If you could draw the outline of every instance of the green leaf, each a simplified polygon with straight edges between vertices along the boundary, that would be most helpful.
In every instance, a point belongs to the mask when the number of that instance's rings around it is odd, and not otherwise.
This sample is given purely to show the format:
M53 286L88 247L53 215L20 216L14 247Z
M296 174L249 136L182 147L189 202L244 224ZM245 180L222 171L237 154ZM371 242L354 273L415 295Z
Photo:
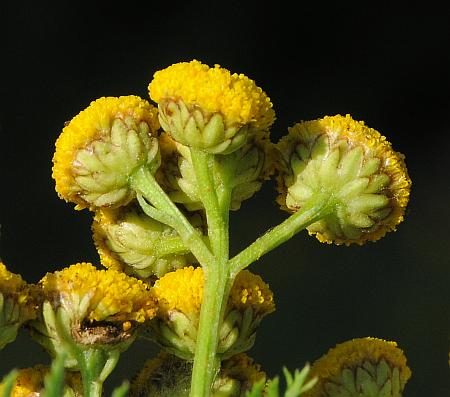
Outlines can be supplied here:
M3 391L1 397L10 397L18 372L15 368L10 373L5 376L1 382L3 386Z
M247 391L245 397L259 397L263 396L263 392L265 385L265 384L264 380L261 380L252 385L254 386L252 388L250 391Z
M121 386L118 387L113 390L112 397L124 397L126 396L129 389L129 383L128 381L124 381Z
M50 373L46 376L44 380L45 388L43 393L43 397L58 397L62 396L65 384L64 379L65 372L64 365L66 354L62 353L52 362Z
M317 378L307 381L309 373L310 367L308 363L300 372L297 368L292 375L292 373L284 367L283 371L286 381L286 392L281 396L288 397L300 397L305 392L311 389L317 381ZM264 391L264 382L261 381L254 384L252 390L246 393L246 397L280 397L279 384L279 378L276 377L271 380L269 380Z

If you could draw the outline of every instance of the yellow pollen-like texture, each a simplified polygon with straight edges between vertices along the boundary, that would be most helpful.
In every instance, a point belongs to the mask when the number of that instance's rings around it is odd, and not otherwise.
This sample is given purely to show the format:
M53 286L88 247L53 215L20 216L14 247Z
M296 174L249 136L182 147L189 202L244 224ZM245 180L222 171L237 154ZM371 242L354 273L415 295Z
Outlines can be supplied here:
M114 210L106 208L107 209L99 209L95 211L94 221L91 227L94 243L96 247L97 251L99 255L101 264L106 268L121 271L123 267L120 261L116 258L107 245L105 240L104 231L102 227L105 225L109 225L115 223L116 219L114 215Z
M49 367L42 365L36 365L35 367L20 369L15 380L10 397L40 397L44 388L44 380L50 371ZM81 396L83 391L83 387L80 373L76 372L67 372L65 376L65 384L70 387L74 397ZM0 383L0 396L4 391L4 385Z
M230 292L229 305L234 308L243 309L247 307L252 307L257 312L265 314L271 313L275 310L275 306L272 292L269 288L268 284L265 283L259 275L256 275L247 270L242 270L237 276Z
M169 273L157 280L152 290L158 302L161 313L166 313L172 310L176 310L188 314L200 312L201 304L203 295L204 277L201 267L196 268L189 266Z
M130 328L129 321L141 323L154 317L156 313L156 303L148 287L144 282L112 269L98 270L90 263L78 263L62 270L47 274L40 282L45 295L56 302L67 299L73 305L82 300L90 297L85 316L81 320L118 322L125 323L125 328Z
M354 369L362 366L364 362L369 362L373 364L377 364L384 359L391 368L397 368L400 373L400 378L404 385L411 376L411 372L406 362L406 358L401 349L398 348L396 343L370 337L355 339L339 344L318 360L314 364L311 369L311 377L316 376L321 380L331 379L340 373L344 368Z
M9 294L16 294L20 291L24 289L27 285L20 275L9 272L4 264L0 261L0 292L6 295Z
M39 396L44 386L44 378L49 371L47 366L42 365L37 365L31 368L27 368L19 370L14 384L12 390L11 397ZM0 384L0 393L4 392L3 391L3 385Z
M152 81L149 86L150 97L158 103L165 99L182 99L187 105L198 106L205 111L212 113L219 112L224 116L228 124L244 124L253 123L257 128L266 129L273 123L275 116L270 99L260 87L256 86L255 82L244 75L233 73L217 65L212 68L196 60L174 64L163 70L156 72Z
M37 309L38 295L38 290L35 285L30 285L25 282L20 275L9 272L4 264L0 261L0 292L4 298L12 298L19 306L21 310L21 321L26 321L35 318Z
M115 119L123 119L130 117L138 124L143 121L149 126L150 132L154 132L159 128L159 124L157 116L157 109L147 101L137 96L132 96L110 97L102 97L92 102L86 109L82 111L69 122L63 129L55 145L55 152L53 158L53 168L52 176L56 184L55 188L59 196L67 201L71 201L77 203L81 208L86 206L84 201L77 197L77 188L74 182L74 176L72 170L72 165L78 150L84 148L94 140L110 131L112 124Z
M167 274L156 282L152 289L155 296L158 301L161 312L166 313L172 310L176 310L188 314L200 312L203 294L204 280L203 270L199 267L195 268L191 266ZM230 292L228 304L230 308L234 308L239 310L243 310L248 307L252 307L256 312L264 314L272 312L275 308L272 292L259 276L255 275L245 269L237 275L235 282Z

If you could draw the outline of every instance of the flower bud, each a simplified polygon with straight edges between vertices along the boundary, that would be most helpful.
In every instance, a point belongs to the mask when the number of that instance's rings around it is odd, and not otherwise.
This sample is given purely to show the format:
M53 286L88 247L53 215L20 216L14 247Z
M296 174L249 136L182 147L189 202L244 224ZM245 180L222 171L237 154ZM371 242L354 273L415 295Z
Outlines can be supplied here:
M284 209L295 212L317 195L327 193L334 206L332 213L307 227L310 234L315 234L319 241L323 242L349 245L353 243L362 244L368 241L376 241L395 228L403 219L405 208L408 202L411 184L402 155L394 151L388 141L375 130L368 127L362 122L355 121L348 115L344 116L336 116L300 123L289 129L289 134L278 143L278 148L281 154L280 171L278 186L280 193L278 200Z
M204 279L203 272L200 267L195 269L191 266L167 274L156 282L152 290L159 307L158 316L148 324L148 336L174 355L187 360L192 360L194 356L203 293ZM256 331L263 317L274 311L273 295L268 286L260 277L245 270L238 274L230 293L222 324L219 330L219 341L217 351L218 355L223 359L252 348L256 335Z
M344 396L353 397L370 397L374 396L387 397L401 397L406 383L412 374L406 363L406 359L403 353L397 346L395 342L389 342L374 338L359 338L338 345L321 358L315 362L311 369L310 376L318 378L318 382L310 391L306 393L304 397L340 397Z
M189 397L190 385L192 370L192 362L186 361L162 351L155 359L148 360L140 372L134 379L131 385L130 392L130 397ZM266 379L265 373L261 371L259 365L253 363L253 360L244 354L240 354L235 356L228 360L222 362L222 367L216 378L212 388L211 397L244 397L255 382Z
M44 378L50 373L50 369L43 365L37 365L31 368L20 369L18 372L11 392L10 397L38 397L44 395ZM60 397L83 397L83 387L80 374L75 372L67 372L65 376L65 381L64 394ZM0 383L0 396L3 392L3 385Z
M246 143L241 147L230 154L215 156L214 160L213 177L217 192L223 186L231 192L230 210L239 210L243 201L253 196L261 187L263 180L269 179L274 169L274 150L267 131L260 131L249 136ZM201 199L201 190L198 186L189 148L172 140L168 134L162 134L160 138L161 155L163 166L158 170L157 177L160 184L167 192L173 201L182 204L190 211L196 211L204 208Z
M265 130L274 122L274 112L269 98L252 80L242 74L233 74L217 65L212 68L197 61L193 61L174 64L163 70L156 72L152 81L149 86L150 97L159 104L159 117L161 125L165 131L170 133L173 139L184 145L204 150L211 153L222 154L230 153L242 146L246 141L249 133L254 130Z
M0 261L0 351L7 344L15 340L20 326L26 322L35 318L37 311L37 292L35 286L29 285L24 281L20 275L9 272L4 264Z
M56 143L56 149L53 159L53 177L56 183L56 190L61 198L76 203L76 208L121 206L129 202L136 195L129 185L130 175L141 166L148 166L154 174L159 165L159 155L157 139L153 137L159 126L157 119L157 110L146 101L136 96L123 96L121 97L104 97L92 102L90 106L73 118L64 128Z
M189 251L185 246L175 230L147 216L137 206L130 205L114 209L99 209L96 213L92 227L94 241L102 263L105 267L123 271L141 278L147 278L152 276L161 277L168 272L186 266L188 259L191 263L194 259L192 255L188 255Z

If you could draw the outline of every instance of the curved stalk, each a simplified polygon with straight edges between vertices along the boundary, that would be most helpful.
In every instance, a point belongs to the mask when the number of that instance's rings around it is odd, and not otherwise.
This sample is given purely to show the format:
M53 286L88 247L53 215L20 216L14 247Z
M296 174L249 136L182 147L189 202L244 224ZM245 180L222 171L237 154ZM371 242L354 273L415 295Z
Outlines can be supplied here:
M324 193L321 195L315 196L303 207L280 224L271 229L234 257L229 262L230 269L233 276L257 260L262 256L280 245L291 238L297 233L305 228L309 225L323 218L333 211L334 203L329 193Z

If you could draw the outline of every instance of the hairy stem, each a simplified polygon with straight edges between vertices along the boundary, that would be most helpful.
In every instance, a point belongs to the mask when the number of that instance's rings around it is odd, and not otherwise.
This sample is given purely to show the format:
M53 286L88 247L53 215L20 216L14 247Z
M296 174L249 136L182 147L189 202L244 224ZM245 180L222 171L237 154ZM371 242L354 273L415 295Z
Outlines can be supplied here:
M134 173L131 179L131 186L155 208L158 212L167 216L169 224L176 230L186 246L194 255L201 264L212 263L214 258L199 234L159 185L152 174L146 167L142 167L138 171Z
M229 251L229 209L231 192L226 186L222 187L226 190L226 198L220 206L216 192L214 180L214 155L191 148L191 156L195 172L201 200L205 209L208 227L208 235L214 255L214 260L203 267L205 280L196 346L190 393L190 397L209 396L214 379L220 368L220 360L217 356L217 349L219 338L219 332L225 307L228 297L229 286L231 282L228 265Z
M280 245L291 238L297 233L305 228L309 225L321 219L330 213L333 208L333 202L329 193L323 193L323 194L315 196L303 207L280 224L267 232L229 261L230 270L233 276L257 260L262 256Z
M192 162L194 167L200 198L205 208L208 227L208 234L213 251L216 256L223 259L228 259L228 212L229 208L224 208L221 210L215 189L215 185L213 177L214 167L214 155L191 147L190 151Z

